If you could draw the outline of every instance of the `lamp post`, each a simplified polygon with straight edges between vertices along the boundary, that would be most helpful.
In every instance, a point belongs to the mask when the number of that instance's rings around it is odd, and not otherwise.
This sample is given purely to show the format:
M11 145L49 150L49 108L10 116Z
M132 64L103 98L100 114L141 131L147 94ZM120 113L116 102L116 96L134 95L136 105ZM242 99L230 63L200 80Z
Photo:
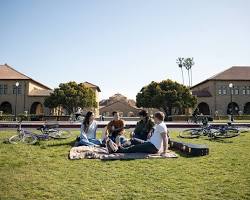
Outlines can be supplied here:
M231 120L229 121L233 122L233 108L232 97L233 83L229 83L230 93L230 110Z
M17 98L18 90L19 82L16 82L15 85L16 86L15 90L16 94L15 105L15 119L17 122Z

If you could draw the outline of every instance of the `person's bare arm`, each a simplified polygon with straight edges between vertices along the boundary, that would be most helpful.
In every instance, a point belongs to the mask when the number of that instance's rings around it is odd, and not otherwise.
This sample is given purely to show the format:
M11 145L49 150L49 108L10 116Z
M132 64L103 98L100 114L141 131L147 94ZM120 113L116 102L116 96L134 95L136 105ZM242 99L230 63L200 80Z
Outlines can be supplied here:
M149 132L147 136L147 139L151 138L152 134L154 130L153 127Z
M107 137L109 135L108 128L106 125L105 129L104 133L106 134L103 134Z
M120 140L120 136L118 135L115 140L115 143L118 145L116 146L121 146Z
M163 150L162 154L165 154L167 152L168 146L167 132L162 132L161 135L163 139Z
M110 133L111 128L113 124L111 120L106 127L105 132L105 136L108 137Z

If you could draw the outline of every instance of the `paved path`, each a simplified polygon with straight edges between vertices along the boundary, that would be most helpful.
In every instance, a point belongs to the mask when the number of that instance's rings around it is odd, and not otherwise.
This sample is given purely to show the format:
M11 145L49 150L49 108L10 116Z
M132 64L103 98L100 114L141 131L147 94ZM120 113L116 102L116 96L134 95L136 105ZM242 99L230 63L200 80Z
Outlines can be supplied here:
M166 122L167 127L170 128L196 128L200 126L199 124L183 122ZM77 122L61 121L56 121L52 122L48 122L48 124L57 123L62 128L80 128L81 124L81 122ZM22 124L23 127L28 128L35 128L39 127L45 123L44 121L23 121ZM0 128L14 128L17 126L18 122L12 121L0 121ZM127 121L126 124L126 128L134 128L137 122L138 121ZM102 128L106 126L108 123L108 121L98 121L98 128ZM235 124L233 125L250 127L250 123L233 123ZM216 126L226 125L225 124L227 123L209 123Z

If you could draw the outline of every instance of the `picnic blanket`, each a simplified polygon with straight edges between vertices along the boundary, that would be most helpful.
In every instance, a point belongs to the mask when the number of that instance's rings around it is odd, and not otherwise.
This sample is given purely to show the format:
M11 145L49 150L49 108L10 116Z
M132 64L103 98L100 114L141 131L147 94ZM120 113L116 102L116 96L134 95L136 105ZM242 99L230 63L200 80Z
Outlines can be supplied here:
M69 159L73 160L84 159L91 159L110 160L124 160L143 159L150 159L159 158L163 159L170 158L175 158L179 157L174 153L175 152L169 151L168 152L164 157L159 154L136 153L117 153L109 154L106 148L101 147L85 146L81 146L77 147L72 147L69 153Z

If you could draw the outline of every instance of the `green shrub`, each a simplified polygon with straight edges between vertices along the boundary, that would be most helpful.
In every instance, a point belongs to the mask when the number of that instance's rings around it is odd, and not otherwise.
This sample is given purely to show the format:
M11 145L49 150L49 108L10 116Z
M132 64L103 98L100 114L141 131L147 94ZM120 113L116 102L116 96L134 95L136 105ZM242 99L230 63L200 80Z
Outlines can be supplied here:
M24 121L28 121L29 119L28 115L23 114L19 114L18 116L18 120Z
M0 121L13 121L15 117L13 116L15 115L7 115L3 114L5 115L0 116Z

